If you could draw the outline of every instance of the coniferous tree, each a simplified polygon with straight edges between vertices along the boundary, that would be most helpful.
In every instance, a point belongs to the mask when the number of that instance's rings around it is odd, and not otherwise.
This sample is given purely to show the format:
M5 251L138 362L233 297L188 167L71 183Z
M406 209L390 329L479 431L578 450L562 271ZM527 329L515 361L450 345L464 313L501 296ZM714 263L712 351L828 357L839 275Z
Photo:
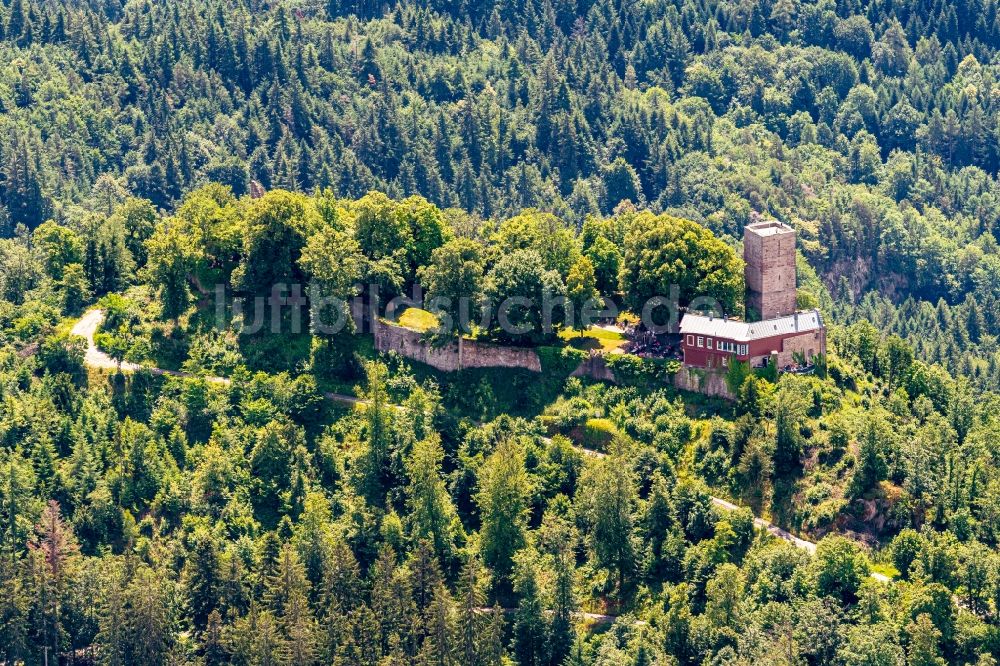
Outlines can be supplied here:
M523 452L516 442L508 439L500 443L495 451L484 463L479 475L479 493L476 499L480 509L482 523L481 536L484 561L501 578L509 576L513 569L513 555L525 544L527 527L528 495L530 491L530 480L524 468Z
M212 536L205 531L195 535L191 552L191 556L186 565L185 574L185 585L187 589L192 621L197 631L205 631L211 615L218 612L221 588L220 564L217 546Z
M614 457L606 459L596 466L581 481L585 495L585 510L590 526L590 544L599 565L614 572L617 582L617 594L624 596L630 593L638 563L634 518L636 494L633 474L621 458Z
M513 624L513 653L519 664L534 666L541 666L548 663L548 640L549 628L545 616L539 585L536 559L537 555L529 550L524 550L519 553L516 564L514 588L519 597L518 605Z

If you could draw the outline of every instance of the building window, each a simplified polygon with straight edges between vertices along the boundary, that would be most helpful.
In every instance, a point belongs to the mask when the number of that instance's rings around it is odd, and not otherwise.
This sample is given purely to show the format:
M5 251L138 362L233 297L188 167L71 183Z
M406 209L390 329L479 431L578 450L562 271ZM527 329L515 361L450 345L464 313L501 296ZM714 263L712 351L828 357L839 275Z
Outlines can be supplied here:
M694 344L694 336L690 334L686 336L688 346L693 346Z
M704 339L702 336L698 336L697 339L697 346L698 348L702 348Z
M713 342L712 338L707 338L706 341L706 345L707 349L712 349L713 347Z

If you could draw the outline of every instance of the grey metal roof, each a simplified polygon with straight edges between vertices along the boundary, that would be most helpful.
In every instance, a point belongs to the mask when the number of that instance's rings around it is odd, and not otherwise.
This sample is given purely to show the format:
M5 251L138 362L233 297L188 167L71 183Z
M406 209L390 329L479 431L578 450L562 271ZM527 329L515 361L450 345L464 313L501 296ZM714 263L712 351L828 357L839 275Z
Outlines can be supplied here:
M717 317L711 317L689 313L685 313L680 322L680 334L693 334L737 340L746 340L748 333L748 324L742 321Z
M680 334L692 334L723 338L736 341L747 341L767 338L792 333L818 330L824 327L822 316L818 310L813 310L752 323L730 319L685 313L680 323Z

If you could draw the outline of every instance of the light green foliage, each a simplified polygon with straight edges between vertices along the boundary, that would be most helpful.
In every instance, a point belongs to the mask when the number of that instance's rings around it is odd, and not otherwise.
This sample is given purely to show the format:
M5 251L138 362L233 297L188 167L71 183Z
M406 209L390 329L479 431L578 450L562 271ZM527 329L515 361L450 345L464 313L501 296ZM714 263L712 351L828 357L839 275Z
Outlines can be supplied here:
M583 425L583 437L582 442L583 446L589 449L602 451L607 450L618 433L614 425L610 420L606 419L591 418L586 420Z
M851 486L852 495L859 496L875 486L886 477L888 470L886 459L888 453L892 448L889 443L888 424L874 413L868 420L858 438L858 452L854 475Z
M155 209L148 200L132 197L128 197L113 209L113 218L120 220L125 232L125 244L136 265L140 270L146 263L147 257L145 244L153 234L159 218Z
M742 306L743 285L741 261L733 250L718 239L708 230L692 221L665 215L656 216L649 213L640 213L632 219L625 239L624 256L619 286L626 293L628 305L638 313L650 298L657 296L670 299L672 286L679 289L680 305L685 305L698 297L712 297L727 314L740 313Z
M816 575L817 587L822 594L833 596L846 603L854 601L861 583L869 575L869 564L866 556L855 543L843 537L831 536L822 540L816 549Z
M590 260L594 268L595 276L595 285L600 293L608 295L617 292L619 285L618 278L621 267L622 256L620 248L611 241L603 237L598 237L590 247L585 250L585 254Z
M484 277L483 249L480 244L466 238L456 238L433 250L430 256L430 262L419 271L420 282L427 289L426 300L438 311L449 316L451 323L444 332L458 331L464 315L470 321L474 321L477 313L477 306L482 294ZM462 313L462 302L464 298L469 304L466 313Z
M533 210L524 212L503 222L493 240L502 254L506 255L518 250L534 250L541 257L545 270L554 270L565 280L579 256L580 251L573 233L565 224L554 215Z
M50 220L44 223L33 231L33 241L40 250L42 254L46 272L51 278L58 280L62 278L63 271L68 264L81 264L83 256L83 244L78 234L71 229L61 226Z
M996 654L1000 593L1000 480L997 463L1000 310L998 50L1000 30L992 3L802 3L546 1L449 3L293 2L79 3L7 0L0 13L0 662L30 665L96 661L106 664L589 666L665 664L991 665ZM543 372L491 367L441 373L390 354L376 361L371 335L237 335L227 321L214 331L216 284L233 296L266 296L276 282L310 284L329 296L352 298L357 283L378 284L382 301L420 285L433 297L566 295L575 309L596 292L634 310L677 283L681 306L706 293L738 315L743 291L739 239L746 223L774 217L796 227L799 306L822 308L831 348L810 378L730 370L735 403L673 391L675 362L617 353L608 357L616 384L568 377L590 350L623 343L612 331L544 340L540 310L517 313L530 332L513 340L483 326L478 337L536 347ZM114 358L229 378L229 382L85 366L84 341L67 337L82 309L95 302L106 312L96 342ZM754 515L820 543L816 551L754 530Z
M806 414L807 404L803 389L804 382L793 376L785 376L779 384L774 394L773 407L775 437L774 460L777 471L782 474L792 470L799 465L803 444L801 426Z
M531 490L531 480L524 467L523 450L514 440L506 440L484 461L479 473L479 492L476 497L482 518L481 544L484 560L499 576L509 576L512 570L514 554L526 543L528 497Z
M185 312L190 303L191 297L188 279L195 267L196 255L189 236L182 231L179 224L168 223L159 227L147 244L148 261L147 269L151 283L160 287L160 297L162 305L162 316L167 319L175 319Z
M634 574L638 564L638 555L636 551L634 517L636 496L635 489L635 480L622 459L616 455L605 459L591 468L581 481L584 515L589 525L589 544L594 553L597 564L613 572L617 580L616 591L620 597L625 597L630 593Z
M35 288L41 279L43 272L43 267L26 245L15 240L7 239L0 239L0 294L5 300L15 304L21 304L29 290Z
M312 284L322 296L335 299L345 307L354 293L356 284L364 272L364 261L359 243L345 230L340 228L335 224L323 223L308 239L299 260L306 274L311 278ZM348 331L353 330L354 321L348 315L348 310L344 309L339 312L321 311L315 305L311 314L314 319L313 326L319 323L332 325L341 317L346 317L346 327Z
M727 628L737 628L742 620L742 600L744 593L745 581L738 567L732 564L724 564L718 568L713 578L708 583L706 589L707 602L706 607L706 613L715 626Z
M440 467L444 453L439 442L434 436L420 440L414 444L407 466L407 474L409 478L407 504L409 511L410 535L413 540L429 539L433 545L436 554L440 557L449 558L453 552L455 536L453 532L457 518L443 479L440 475Z
M588 311L588 316L592 316L603 304L597 289L593 263L588 257L582 256L571 266L566 283L566 294L572 304L574 313L574 327L581 331L585 330L594 321L584 321L584 310Z
M373 263L373 269L377 268L381 286L392 287L389 294L398 293L403 285L412 284L418 268L429 263L433 251L447 240L448 229L439 209L421 197L411 197L399 202L393 201L380 192L370 192L364 197L353 203L350 208L355 217L354 233L362 251Z
M558 273L553 270L547 270L540 255L535 250L516 250L500 259L488 274L484 291L496 315L492 320L493 332L498 338L510 340L543 340L556 334L553 326L560 323L564 312L561 307L552 307L547 322L545 305L564 295L565 287Z
M307 240L315 231L318 226L318 216L311 200L304 196L282 191L274 191L251 203L247 214L241 264L234 272L233 281L242 290L251 294L269 294L275 284L302 283L302 273L299 267L299 261Z
M604 212L611 212L624 201L641 206L644 202L642 187L635 169L623 158L619 157L607 167L602 175L604 188Z
M90 297L90 289L82 265L78 263L67 264L63 269L59 285L61 301L63 311L69 314L76 314L80 312Z

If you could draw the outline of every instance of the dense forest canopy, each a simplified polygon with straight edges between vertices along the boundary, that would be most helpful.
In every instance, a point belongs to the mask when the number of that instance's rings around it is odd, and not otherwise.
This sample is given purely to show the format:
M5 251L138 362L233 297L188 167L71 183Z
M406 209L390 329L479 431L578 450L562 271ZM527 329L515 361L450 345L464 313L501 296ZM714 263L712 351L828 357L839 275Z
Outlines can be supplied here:
M926 325L893 327L920 347L922 357L974 375L978 384L997 387L993 341L999 285L994 255L1000 157L994 63L1000 30L995 2L804 3L547 2L446 4L320 3L71 3L7 0L0 9L4 73L0 80L0 234L12 236L18 223L32 228L49 218L78 225L130 194L170 211L188 190L209 181L222 182L241 196L254 180L265 187L315 191L328 187L341 196L361 197L374 188L397 198L419 194L442 208L456 207L483 218L508 217L529 206L554 213L572 226L595 214L610 214L621 201L687 217L734 239L755 213L796 223L806 257L842 303L858 301L873 288L897 304L909 297L949 311L949 320L981 320L985 326L957 340ZM846 315L892 325L876 301Z
M799 1L532 0L472 2L0 0L0 662L31 664L610 666L614 664L990 666L1000 657L1000 347L1000 84L1000 20L994 0ZM585 328L574 315L595 299L613 297L632 322L645 301L677 285L680 304L710 294L732 315L743 312L742 229L762 215L788 222L798 231L798 305L822 310L829 324L829 353L808 376L755 371L735 363L725 377L733 402L675 391L669 381L678 364L625 354L609 359L617 384L569 376L594 349L619 344L619 333ZM561 296L567 305L552 329L534 304L515 313L524 335L487 322L470 333L477 339L535 350L543 372L482 367L447 373L374 351L370 332L317 303L355 297L361 283L389 298L414 292L450 301ZM285 306L275 327L245 328L276 284L308 287L308 311L300 330ZM454 342L461 313L450 305L436 313L409 309L432 345ZM756 528L757 515L803 538L786 541Z
M877 276L900 275L904 292L954 299L969 291L997 219L995 174L1000 167L993 62L1000 37L995 3L873 3L864 8L845 3L545 3L354 7L337 4L107 3L100 7L12 0L4 7L3 196L5 228L79 216L78 206L96 210L125 191L169 209L191 186L214 179L244 194L251 178L266 186L311 191L331 186L339 195L360 196L375 188L397 197L420 194L441 207L457 206L488 218L535 206L580 222L587 213L610 213L622 199L658 210L676 209L720 232L736 235L754 211L803 221L810 259L823 268L858 260L872 275L858 275L855 292Z

